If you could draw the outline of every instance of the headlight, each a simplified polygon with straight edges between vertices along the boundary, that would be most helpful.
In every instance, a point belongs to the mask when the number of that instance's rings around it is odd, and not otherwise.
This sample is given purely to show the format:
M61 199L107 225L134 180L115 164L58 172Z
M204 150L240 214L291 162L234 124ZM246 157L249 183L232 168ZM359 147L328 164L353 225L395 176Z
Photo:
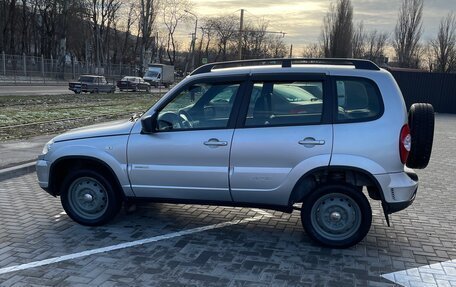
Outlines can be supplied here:
M54 142L52 139L50 141L46 143L44 147L43 146L42 154L46 154L50 151L52 146Z

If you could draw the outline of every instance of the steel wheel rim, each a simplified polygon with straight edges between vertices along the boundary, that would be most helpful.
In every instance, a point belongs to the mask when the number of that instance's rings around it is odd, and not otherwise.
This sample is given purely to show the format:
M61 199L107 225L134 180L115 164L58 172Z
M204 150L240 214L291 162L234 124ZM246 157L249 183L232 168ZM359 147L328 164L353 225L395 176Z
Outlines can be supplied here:
M107 209L108 203L108 199L107 192L104 186L100 182L93 178L89 177L82 177L77 179L70 185L69 190L69 204L73 211L79 216L88 220L92 219L96 219L103 215Z
M354 235L359 229L361 225L361 210L358 204L350 197L341 193L332 193L323 196L316 201L311 210L311 222L318 234L330 240L342 241Z

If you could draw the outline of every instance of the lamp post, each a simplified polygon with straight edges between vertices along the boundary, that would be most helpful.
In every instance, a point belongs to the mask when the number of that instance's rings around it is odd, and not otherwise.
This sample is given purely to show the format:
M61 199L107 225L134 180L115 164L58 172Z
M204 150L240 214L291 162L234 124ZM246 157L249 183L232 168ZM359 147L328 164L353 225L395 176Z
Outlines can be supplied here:
M185 10L183 11L195 17L195 23L194 32L192 35L192 53L191 68L192 72L194 70L195 58L195 49L196 37L198 21L198 16L193 13L187 10Z

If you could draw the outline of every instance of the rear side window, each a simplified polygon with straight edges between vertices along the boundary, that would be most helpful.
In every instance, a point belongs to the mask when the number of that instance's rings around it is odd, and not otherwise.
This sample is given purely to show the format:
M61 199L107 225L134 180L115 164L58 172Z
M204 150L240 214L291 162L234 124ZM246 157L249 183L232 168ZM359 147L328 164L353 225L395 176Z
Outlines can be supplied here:
M254 83L250 99L245 125L247 127L275 126L290 125L298 125L317 124L321 122L323 106L323 82L317 81L302 81L298 82L258 82Z
M370 80L358 78L337 78L336 83L337 91L338 113L338 122L367 121L376 119L380 117L383 111L383 106L380 93L377 86Z

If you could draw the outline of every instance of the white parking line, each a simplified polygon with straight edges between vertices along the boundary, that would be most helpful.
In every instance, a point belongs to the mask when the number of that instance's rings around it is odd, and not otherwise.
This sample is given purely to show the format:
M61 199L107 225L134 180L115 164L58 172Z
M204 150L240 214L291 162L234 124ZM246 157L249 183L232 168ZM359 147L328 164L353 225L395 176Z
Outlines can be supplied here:
M104 247L61 256L28 263L24 264L6 267L0 269L0 274L3 274L33 268L43 266L60 262L79 258L96 254L142 245L159 241L183 236L201 232L214 229L217 229L229 226L251 222L258 221L267 217L273 217L273 215L262 210L254 209L254 211L261 214L250 218L230 221L195 228L148 238Z
M449 260L449 261L423 266L416 268L412 268L408 269L381 275L382 277L391 281L401 286L413 287L424 286L430 287L447 286L456 286L456 260Z

